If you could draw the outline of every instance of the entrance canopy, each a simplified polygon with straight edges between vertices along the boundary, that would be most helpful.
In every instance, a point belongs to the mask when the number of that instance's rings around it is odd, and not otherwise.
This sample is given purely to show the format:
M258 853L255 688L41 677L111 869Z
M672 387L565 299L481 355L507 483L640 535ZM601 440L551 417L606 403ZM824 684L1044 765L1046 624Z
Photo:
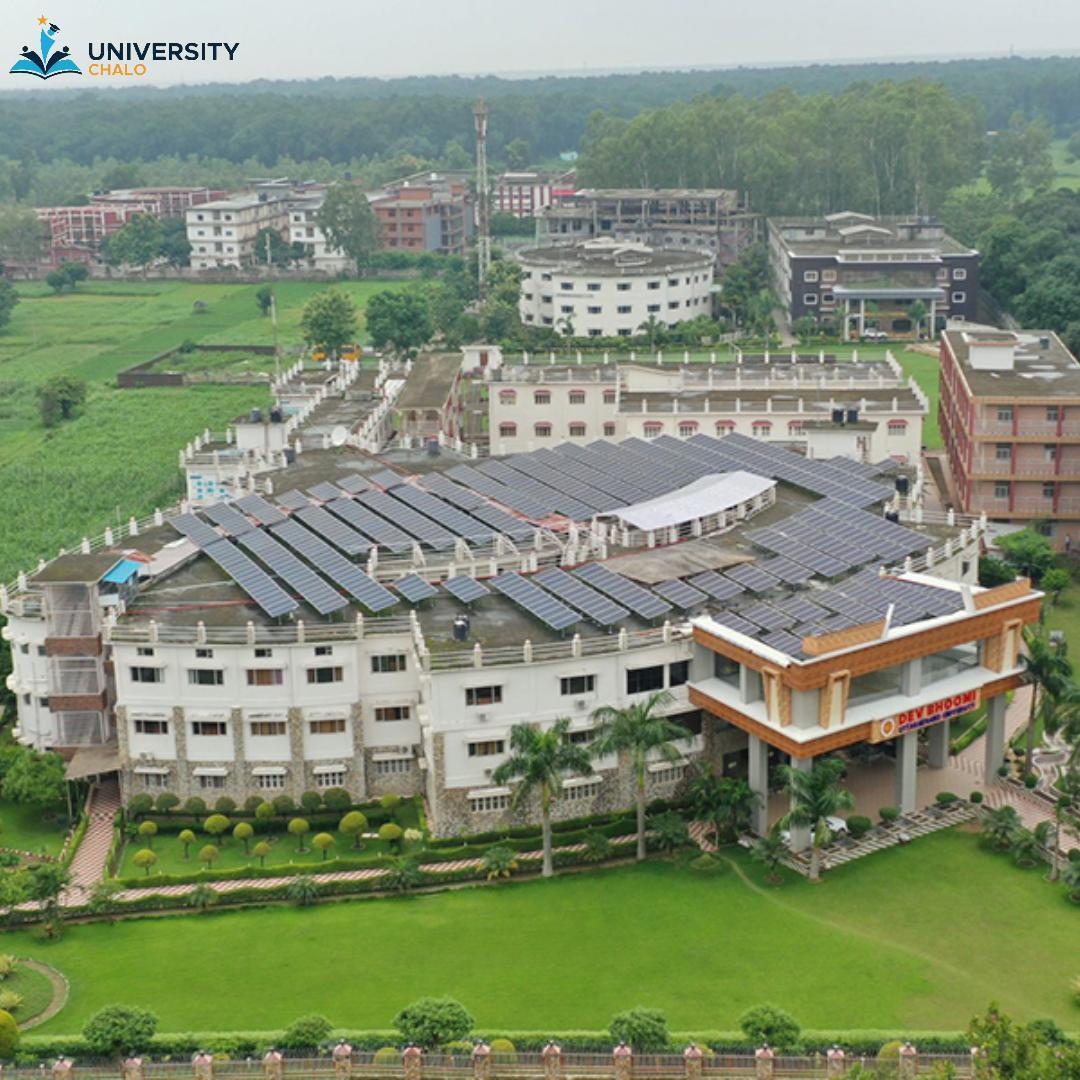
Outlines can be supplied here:
M79 747L67 765L64 777L68 780L77 780L117 771L119 767L119 751L117 745Z

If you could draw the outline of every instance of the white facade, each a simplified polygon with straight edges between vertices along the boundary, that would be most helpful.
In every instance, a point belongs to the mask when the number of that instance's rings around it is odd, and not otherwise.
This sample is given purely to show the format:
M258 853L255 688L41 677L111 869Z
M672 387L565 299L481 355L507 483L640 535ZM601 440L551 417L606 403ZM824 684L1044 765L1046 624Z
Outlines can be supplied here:
M352 267L352 261L339 249L332 246L317 221L318 212L324 198L321 194L293 200L289 207L288 239L290 243L303 245L306 253L306 262L309 269L328 274L335 274L347 271Z
M192 249L190 261L193 270L210 270L251 266L256 260L256 239L261 230L269 228L285 235L288 227L288 210L282 192L255 192L209 202L186 210L187 237Z
M703 253L655 251L643 245L597 240L570 247L532 249L519 253L522 275L519 313L525 325L548 327L565 336L627 337L639 334L650 319L671 329L682 322L711 314L714 268L712 256Z

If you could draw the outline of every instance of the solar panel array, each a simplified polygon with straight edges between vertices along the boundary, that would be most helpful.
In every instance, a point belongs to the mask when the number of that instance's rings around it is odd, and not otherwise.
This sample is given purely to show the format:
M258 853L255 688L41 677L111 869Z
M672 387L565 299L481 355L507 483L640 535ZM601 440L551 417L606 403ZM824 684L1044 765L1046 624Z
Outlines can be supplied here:
M688 611L706 603L709 598L707 594L684 581L678 579L674 579L653 585L653 591L676 607L684 611Z
M371 484L363 477L357 474L351 474L337 481L337 486L349 494L355 494L370 488Z
M289 510L295 510L304 508L311 505L310 501L307 496L295 489L293 489L275 497L277 504Z
M577 576L626 607L635 614L646 619L656 618L671 611L673 605L625 577L598 563L590 563L574 571Z
M465 576L456 576L442 582L443 588L462 603L471 604L490 594L490 590L487 586L473 578Z
M530 581L515 573L504 573L493 579L490 584L497 591L506 596L529 614L538 619L554 631L566 630L580 621L580 616L565 604Z
M371 542L379 545L394 553L408 552L412 549L413 539L382 517L351 499L342 497L327 504L327 509L339 518L368 538Z
M350 556L364 556L370 551L372 544L367 538L321 507L309 505L294 512L294 516L306 526L325 540L334 545Z
M537 574L535 580L554 595L598 625L606 627L611 626L629 615L629 611L625 608L566 572L556 568L549 568Z
M371 490L357 495L355 501L366 508L379 514L388 521L392 521L401 529L419 541L427 544L436 550L446 550L455 546L456 536L447 529L414 510L390 494L382 491Z
M235 506L244 513L254 518L260 525L267 526L278 524L286 520L285 515L261 496L256 494L251 494L236 500Z
M308 494L320 502L328 502L342 496L342 490L335 485L325 481L319 483L308 489Z
M169 524L180 533L199 547L204 549L222 539L220 534L205 522L192 513L184 513L169 520Z
M220 526L229 536L239 536L255 528L249 520L226 503L216 503L205 508L203 512L205 516L216 525Z
M241 535L237 540L276 575L296 590L311 607L321 615L328 615L349 605L347 599L267 532L255 529Z
M410 574L393 583L393 587L411 602L416 604L437 595L437 589L416 574Z
M230 541L219 538L217 542L209 544L202 550L271 618L278 618L299 608L298 602L286 592L255 563L235 547Z
M406 484L401 484L392 491L391 496L440 525L452 534L475 543L490 542L493 538L493 529L463 511L420 489Z

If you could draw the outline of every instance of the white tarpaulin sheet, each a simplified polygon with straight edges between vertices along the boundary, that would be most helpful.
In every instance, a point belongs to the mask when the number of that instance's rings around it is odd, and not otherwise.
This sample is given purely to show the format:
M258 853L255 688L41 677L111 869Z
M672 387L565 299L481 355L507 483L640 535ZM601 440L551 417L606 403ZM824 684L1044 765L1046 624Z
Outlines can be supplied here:
M726 473L708 475L668 494L643 502L615 510L601 516L618 520L627 526L645 531L662 529L717 514L746 502L775 487L776 481L740 470Z

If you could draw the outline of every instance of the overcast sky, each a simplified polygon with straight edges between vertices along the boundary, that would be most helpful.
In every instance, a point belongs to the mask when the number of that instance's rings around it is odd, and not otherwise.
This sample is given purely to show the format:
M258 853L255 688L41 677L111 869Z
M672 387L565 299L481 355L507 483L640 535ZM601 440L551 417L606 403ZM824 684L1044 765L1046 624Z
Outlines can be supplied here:
M87 74L51 79L48 86L152 84L325 76L569 72L869 59L1080 52L1080 2L1065 0L835 0L824 5L795 0L549 0L537 4L510 0L278 0L80 0L4 0L0 6L0 89L28 88L31 78L4 74L24 44L38 49L38 17L45 16L60 27L56 46L69 45L72 57L86 70L88 44L103 41L227 41L240 43L235 62L152 62L146 79L91 80Z

